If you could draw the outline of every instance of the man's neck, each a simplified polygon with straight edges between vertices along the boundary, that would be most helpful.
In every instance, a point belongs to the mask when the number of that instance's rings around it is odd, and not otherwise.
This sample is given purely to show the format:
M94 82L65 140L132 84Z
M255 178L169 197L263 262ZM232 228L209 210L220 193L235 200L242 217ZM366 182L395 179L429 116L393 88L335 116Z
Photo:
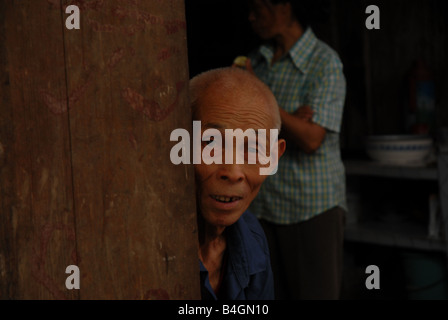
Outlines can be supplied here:
M279 60L283 56L287 53L302 36L304 34L304 30L300 24L296 22L293 22L274 38L274 56L272 62L272 64Z
M199 244L200 248L200 256L208 256L211 251L219 252L220 251L224 251L226 246L226 240L224 232L226 227L221 227L210 225L206 221L202 221L202 227L200 231L200 239Z
M226 227L219 227L213 226L202 220L200 231L200 238L198 254L200 259L207 270L209 274L209 281L212 288L216 293L219 283L219 281L222 270L223 260L227 245L226 239L224 231Z

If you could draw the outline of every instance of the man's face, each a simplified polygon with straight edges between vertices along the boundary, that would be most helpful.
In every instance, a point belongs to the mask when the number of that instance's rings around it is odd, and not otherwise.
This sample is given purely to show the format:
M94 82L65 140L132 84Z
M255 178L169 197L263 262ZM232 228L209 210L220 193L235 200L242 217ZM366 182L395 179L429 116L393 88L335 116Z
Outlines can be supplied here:
M265 40L274 38L278 34L279 34L282 27L284 26L285 22L290 20L291 14L287 9L285 4L272 4L268 1L260 0L251 0L249 7L249 20L254 31L260 38Z
M223 159L222 164L213 163L208 165L203 163L195 165L195 169L197 188L197 202L202 216L209 224L220 227L227 227L236 222L248 207L257 194L266 176L260 174L261 163L248 164L247 157L248 152L257 152L246 146L237 146L235 142L225 141L225 129L240 129L244 131L249 128L256 129L272 129L272 120L267 108L260 106L260 99L255 98L249 99L244 99L223 93L217 88L209 88L204 96L200 99L196 118L202 122L201 135L206 130L212 128L220 131L222 139L222 151ZM231 164L225 164L224 156L231 143L233 146L233 155L242 150L246 153L244 164L236 164L235 157ZM214 141L202 141L201 153L205 146ZM265 148L271 148L268 144ZM267 140L269 145L269 136Z

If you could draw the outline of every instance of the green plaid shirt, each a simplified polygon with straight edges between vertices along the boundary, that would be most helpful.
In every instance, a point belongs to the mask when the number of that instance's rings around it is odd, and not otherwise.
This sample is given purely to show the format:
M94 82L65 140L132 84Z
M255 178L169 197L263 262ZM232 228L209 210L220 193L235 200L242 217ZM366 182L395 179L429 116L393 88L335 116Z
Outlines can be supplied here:
M307 220L335 206L340 206L346 209L345 180L345 172L340 154L339 135L342 119L346 88L342 64L336 52L317 38L309 27L295 45L290 49L289 53L272 65L273 47L266 45L261 46L250 58L257 76L270 87L276 97L280 107L292 114L300 105L310 105L314 112L312 121L326 129L326 136L320 148L314 154L307 154L291 143L287 144L286 151L280 160L277 173L267 177L250 209L258 217L279 224L289 224Z

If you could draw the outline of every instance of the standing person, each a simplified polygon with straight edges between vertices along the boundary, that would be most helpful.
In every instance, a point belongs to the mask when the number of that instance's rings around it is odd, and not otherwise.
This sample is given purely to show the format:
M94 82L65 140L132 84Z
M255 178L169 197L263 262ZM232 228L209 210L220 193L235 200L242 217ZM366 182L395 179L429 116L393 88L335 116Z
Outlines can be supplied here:
M249 0L249 20L254 31L265 43L249 56L246 67L270 87L279 104L282 123L282 132L287 141L287 149L279 163L277 174L267 178L250 208L260 220L267 236L270 248L277 299L338 299L341 285L343 250L343 229L346 206L345 185L345 173L340 154L339 136L346 90L342 64L336 52L317 38L308 24L312 16L307 9L307 1L281 0Z

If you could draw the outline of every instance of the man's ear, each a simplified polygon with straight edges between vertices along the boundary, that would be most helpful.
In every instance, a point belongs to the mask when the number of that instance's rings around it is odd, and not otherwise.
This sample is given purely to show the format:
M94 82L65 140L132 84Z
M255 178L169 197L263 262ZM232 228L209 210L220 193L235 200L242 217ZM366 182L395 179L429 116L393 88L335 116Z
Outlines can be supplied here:
M276 141L277 149L276 151L275 149L275 145L272 145L271 150L271 152L269 156L269 167L264 167L260 168L260 174L263 175L272 175L276 173L277 172L279 160L281 156L282 156L286 149L286 141L283 139L279 139Z
M285 139L278 139L277 146L278 144L278 159L280 159L280 158L284 153L286 149L286 143Z

